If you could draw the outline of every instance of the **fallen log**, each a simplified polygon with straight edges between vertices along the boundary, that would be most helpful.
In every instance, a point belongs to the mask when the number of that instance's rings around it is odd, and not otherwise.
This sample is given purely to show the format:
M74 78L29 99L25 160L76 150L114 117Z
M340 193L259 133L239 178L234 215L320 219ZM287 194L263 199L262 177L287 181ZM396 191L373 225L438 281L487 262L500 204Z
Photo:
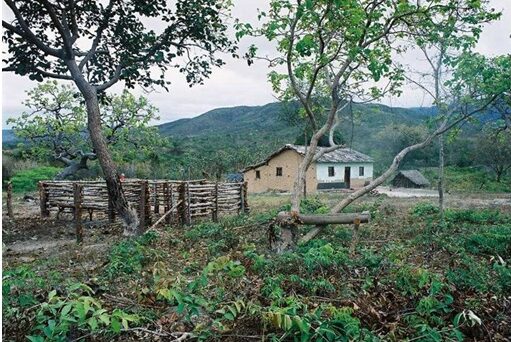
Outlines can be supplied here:
M370 212L354 213L345 213L322 215L307 215L295 213L281 212L277 216L277 221L281 227L283 232L288 235L283 240L280 245L276 246L277 251L281 252L285 250L290 246L296 244L296 234L294 227L301 224L308 225L316 225L305 235L299 239L298 243L302 244L307 242L314 238L321 231L328 225L333 224L353 224L358 228L359 223L368 223L370 220Z
M308 215L298 214L294 215L287 212L280 212L276 218L280 221L286 222L289 220L296 220L296 223L308 225L318 225L341 224L354 224L356 219L360 219L359 223L368 223L370 219L370 212L354 213L346 213L323 215Z

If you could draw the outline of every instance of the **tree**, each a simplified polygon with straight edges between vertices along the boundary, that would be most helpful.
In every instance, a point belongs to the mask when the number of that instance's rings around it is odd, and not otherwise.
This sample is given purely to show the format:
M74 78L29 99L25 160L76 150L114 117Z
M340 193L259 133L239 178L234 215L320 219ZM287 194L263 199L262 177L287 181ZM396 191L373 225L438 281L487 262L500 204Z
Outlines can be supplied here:
M57 175L57 179L66 179L76 177L79 170L88 169L88 160L96 160L96 154L92 146L87 129L86 111L78 93L69 85L60 85L55 81L50 81L39 85L28 92L28 99L23 103L30 111L23 113L21 117L7 120L13 125L13 132L25 142L24 146L26 151L37 158L46 158L50 156L66 165L65 169ZM127 149L136 149L138 154L142 153L146 155L162 144L162 139L158 139L158 133L156 127L148 127L149 120L157 119L157 109L148 103L144 97L136 97L125 90L120 96L104 97L101 117L103 134L109 146L114 148L114 153Z
M52 78L73 81L85 100L90 138L103 172L114 207L125 224L124 235L137 235L138 219L135 209L130 208L125 196L102 129L99 101L103 93L114 84L122 80L129 89L139 83L143 87L161 86L165 88L169 83L164 77L167 70L173 66L184 74L190 85L203 83L204 78L210 74L212 67L222 65L223 61L216 56L217 52L226 51L234 54L235 48L227 35L227 27L224 22L230 4L229 0L178 0L172 3L162 0L110 0L106 2L96 1L4 0L14 18L12 22L2 21L4 32L3 38L8 47L8 56L4 61L3 71L10 71L40 81L47 78Z
M404 46L399 43L415 32L409 28L431 23L427 18L455 3L458 7L471 5L472 1L455 2L434 0L421 2L393 1L328 1L293 1L273 0L269 14L261 13L268 21L254 34L264 34L269 40L276 41L279 54L277 58L267 58L272 66L284 64L288 73L282 74L275 71L270 72L270 79L276 92L284 99L296 99L301 103L303 116L309 123L314 132L310 145L298 169L291 197L291 211L298 214L307 168L325 153L342 147L330 139L330 147L317 151L318 140L327 133L332 137L339 120L338 113L355 98L370 102L386 93L398 93L403 80L403 71L393 63L392 52L402 52ZM448 115L423 141L407 147L398 153L387 170L368 185L341 200L332 208L332 212L338 212L357 199L381 184L397 170L403 158L409 153L427 146L438 136L479 111L481 107L467 104L469 93L459 83L458 90L465 93L450 111L458 115ZM283 238L279 250L295 245L296 226L288 223L283 229ZM240 35L253 32L249 26L239 24ZM481 106L485 108L493 98L483 100L481 95ZM314 237L322 228L318 227L315 232L307 234L307 240ZM257 54L256 47L249 50L249 58ZM469 75L459 74L457 80Z
M495 174L495 179L497 182L501 182L503 176L505 176L508 170L511 169L511 132L506 130L502 131L488 130L479 136L476 142L475 159L482 165L489 167Z
M501 14L492 9L488 8L488 1L469 2L459 1L453 1L447 3L432 15L423 16L416 19L422 21L422 25L410 25L411 37L415 46L421 50L428 64L429 72L411 72L412 76L406 77L409 81L417 86L430 96L437 111L437 125L441 123L445 116L449 111L449 107L453 100L448 88L445 84L453 74L449 70L451 61L461 54L473 48L479 39L483 24L499 18ZM445 157L445 146L444 135L440 134L438 138L438 153L439 177L438 186L440 217L444 219L444 199L445 177L444 173ZM418 79L413 77L418 75Z

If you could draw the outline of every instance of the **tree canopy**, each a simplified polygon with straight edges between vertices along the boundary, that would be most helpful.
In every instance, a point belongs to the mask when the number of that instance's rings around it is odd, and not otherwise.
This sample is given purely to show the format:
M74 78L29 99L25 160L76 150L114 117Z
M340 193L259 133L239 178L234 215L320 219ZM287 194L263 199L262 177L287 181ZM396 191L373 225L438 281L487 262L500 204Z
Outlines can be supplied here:
M24 104L29 109L16 119L9 119L8 123L12 124L14 133L23 141L22 146L25 152L37 158L45 159L49 157L60 161L69 166L83 163L79 169L86 168L88 159L96 159L96 155L87 130L87 119L85 106L80 96L72 86L58 84L55 80L41 84L27 92L28 97ZM102 121L103 133L117 160L128 160L143 155L147 157L165 144L166 139L160 137L156 127L148 127L149 121L158 119L157 109L149 103L143 96L137 97L125 90L121 95L105 97L102 107ZM129 150L137 153L125 153Z

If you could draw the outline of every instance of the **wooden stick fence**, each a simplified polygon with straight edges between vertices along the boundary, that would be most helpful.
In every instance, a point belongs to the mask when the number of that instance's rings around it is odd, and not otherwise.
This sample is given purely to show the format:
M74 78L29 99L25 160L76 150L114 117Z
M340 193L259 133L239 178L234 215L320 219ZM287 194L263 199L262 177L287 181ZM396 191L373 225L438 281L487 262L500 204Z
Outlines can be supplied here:
M146 227L150 226L152 219L160 216L168 224L172 223L191 224L196 218L211 217L215 222L221 214L238 214L249 211L247 199L246 183L216 183L203 180L187 181L126 179L122 184L125 195L130 205L138 211L141 231L145 231ZM108 190L104 181L40 181L39 189L41 217L49 217L51 212L56 212L58 218L62 212L70 212L74 215L78 240L82 238L82 212L87 211L91 221L94 212L105 213L111 223L115 222L118 215L108 195ZM156 222L161 223L162 219Z

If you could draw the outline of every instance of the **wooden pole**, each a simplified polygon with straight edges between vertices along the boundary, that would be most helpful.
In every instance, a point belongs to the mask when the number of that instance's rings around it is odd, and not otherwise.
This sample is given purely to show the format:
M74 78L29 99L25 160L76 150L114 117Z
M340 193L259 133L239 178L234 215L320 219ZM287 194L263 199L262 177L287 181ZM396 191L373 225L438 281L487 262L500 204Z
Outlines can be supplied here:
M48 194L42 181L41 180L38 184L39 190L40 206L41 216L42 218L49 217L49 211L47 205L48 198Z
M14 217L12 203L12 183L9 181L7 184L7 209L8 217L12 218Z
M109 223L114 223L115 221L115 211L113 203L109 195L108 196L108 217Z
M187 202L186 209L186 224L189 225L191 224L191 210L190 206L191 202L190 190L189 188L190 184L188 181L186 184L186 204Z
M218 182L215 182L214 195L214 203L212 213L212 219L214 222L218 222Z
M244 213L248 213L249 212L248 197L248 182L245 181L243 184L243 197L244 209Z
M83 185L75 183L73 185L74 208L74 216L76 235L76 241L79 245L83 240L83 236L82 215L82 199L83 191L82 193Z
M168 202L168 207L170 208L173 204L173 187L172 183L167 182L167 186L168 196L167 200ZM171 224L172 220L172 216L167 216L166 224Z
M185 182L182 182L178 187L178 200L180 203L178 210L179 214L180 224L185 224L186 222L186 195Z
M144 181L140 182L140 187L139 208L139 229L140 233L145 231L147 217L146 216L147 213L146 208L146 204L147 196L146 198L147 188L147 182Z
M154 183L153 191L154 197L154 212L155 214L159 214L159 206L158 189L158 183Z
M238 214L239 216L240 212L244 212L244 188L242 184L241 183L239 188L240 190L240 204L238 208Z

